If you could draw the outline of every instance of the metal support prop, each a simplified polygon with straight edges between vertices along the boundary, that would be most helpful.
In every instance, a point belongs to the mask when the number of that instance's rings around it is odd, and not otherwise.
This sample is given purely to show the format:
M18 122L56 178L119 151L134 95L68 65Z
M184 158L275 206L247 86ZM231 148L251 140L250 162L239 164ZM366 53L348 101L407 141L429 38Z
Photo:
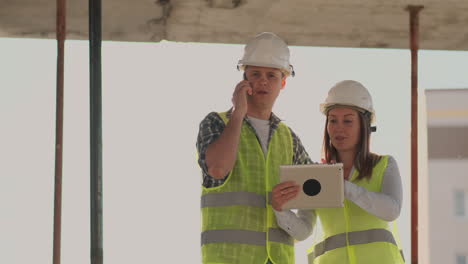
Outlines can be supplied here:
M101 29L101 0L89 0L89 17L90 61L90 193L91 211L90 215L91 239L91 264L103 264L103 223L102 219L103 215L102 207L103 203L102 186L102 111L101 66L101 38L102 34Z
M63 154L63 115L64 81L64 45L66 34L66 0L56 0L56 27L57 49L58 49L57 56L56 102L56 131L55 154L55 175L54 198L54 213L53 236L53 264L60 264L61 258L61 231L62 199L62 170L63 164L62 160Z
M412 254L411 264L418 264L418 56L419 42L418 44L419 36L419 13L424 6L420 6L408 5L407 9L410 15L410 38L411 60L411 256Z

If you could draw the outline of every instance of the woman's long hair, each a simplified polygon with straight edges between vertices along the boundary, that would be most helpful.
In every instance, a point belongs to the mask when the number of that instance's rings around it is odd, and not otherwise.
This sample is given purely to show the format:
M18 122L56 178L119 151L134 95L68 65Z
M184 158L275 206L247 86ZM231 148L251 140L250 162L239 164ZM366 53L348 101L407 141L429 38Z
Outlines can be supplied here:
M355 158L354 162L354 166L359 172L358 180L364 179L371 180L373 168L382 157L376 154L371 153L369 147L371 130L370 121L370 113L368 112L362 113L361 111L357 111L359 115L360 125L361 126L356 158ZM330 137L327 130L328 118L328 113L327 115L325 125L324 133L323 150L326 162L330 162L333 160L340 162L336 148L332 145Z

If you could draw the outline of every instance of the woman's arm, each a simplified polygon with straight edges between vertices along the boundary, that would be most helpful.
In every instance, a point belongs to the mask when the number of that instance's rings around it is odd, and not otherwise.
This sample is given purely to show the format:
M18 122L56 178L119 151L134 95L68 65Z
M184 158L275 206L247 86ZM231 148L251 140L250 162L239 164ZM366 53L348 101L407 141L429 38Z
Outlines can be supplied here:
M392 221L398 218L400 214L402 202L402 186L401 179L397 163L393 157L389 156L387 168L384 173L381 192L372 192L348 181L345 181L345 196L348 200L352 201L357 205L368 212L386 221Z
M296 240L301 241L307 239L312 233L316 220L316 216L313 210L298 210L297 214L290 210L286 210L278 211L274 210L277 220L277 224L290 235Z

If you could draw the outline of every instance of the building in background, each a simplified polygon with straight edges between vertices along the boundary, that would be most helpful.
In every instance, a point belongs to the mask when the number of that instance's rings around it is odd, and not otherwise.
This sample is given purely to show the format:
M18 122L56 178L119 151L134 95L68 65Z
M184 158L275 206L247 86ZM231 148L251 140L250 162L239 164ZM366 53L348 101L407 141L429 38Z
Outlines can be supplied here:
M428 151L427 206L427 230L429 263L433 264L438 263L468 264L468 89L442 89L438 90L425 90L427 117L427 147Z

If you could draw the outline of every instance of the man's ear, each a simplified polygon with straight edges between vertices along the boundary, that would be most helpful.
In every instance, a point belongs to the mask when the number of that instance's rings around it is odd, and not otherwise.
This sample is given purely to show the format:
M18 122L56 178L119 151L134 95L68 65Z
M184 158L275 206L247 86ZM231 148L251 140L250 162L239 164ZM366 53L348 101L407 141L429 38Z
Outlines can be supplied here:
M282 88L280 89L283 89L285 87L286 83L286 79L285 77L282 81Z

